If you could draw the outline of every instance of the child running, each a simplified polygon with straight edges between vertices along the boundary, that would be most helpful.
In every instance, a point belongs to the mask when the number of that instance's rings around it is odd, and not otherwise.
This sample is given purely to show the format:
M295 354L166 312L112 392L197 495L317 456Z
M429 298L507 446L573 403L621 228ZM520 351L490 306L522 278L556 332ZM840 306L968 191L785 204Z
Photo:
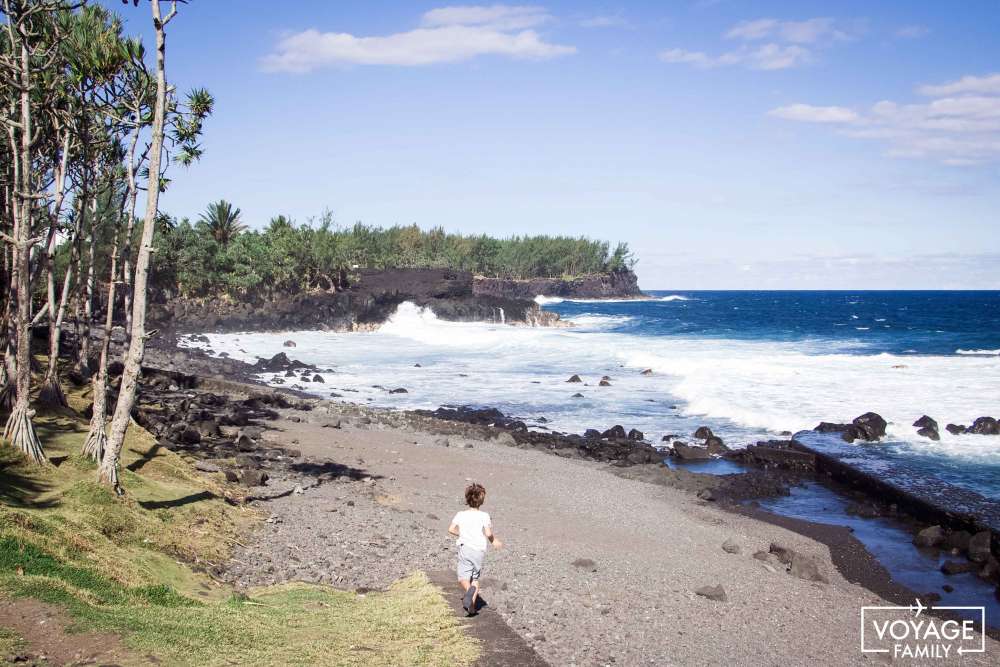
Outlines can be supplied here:
M457 537L457 570L458 582L464 592L463 607L469 616L475 615L479 591L479 583L488 542L495 548L502 548L502 541L493 534L490 515L480 509L485 500L486 490L481 484L473 483L465 489L465 499L469 509L458 512L453 519L449 528L449 533Z

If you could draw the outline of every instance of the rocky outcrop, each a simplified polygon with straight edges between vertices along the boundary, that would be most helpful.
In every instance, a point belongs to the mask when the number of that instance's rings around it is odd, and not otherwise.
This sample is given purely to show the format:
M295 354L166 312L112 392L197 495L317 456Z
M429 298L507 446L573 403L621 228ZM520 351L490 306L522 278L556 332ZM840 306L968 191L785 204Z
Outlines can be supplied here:
M567 298L638 298L644 296L638 286L636 275L631 271L620 271L603 274L586 275L567 280L556 278L537 278L522 280L502 278L475 277L473 290L476 295L513 299L532 299L539 295Z
M344 331L371 329L386 321L405 300L422 307L428 307L441 319L456 321L478 321L545 326L554 324L559 316L541 310L533 300L473 293L473 276L467 272L432 269L397 269L381 271L364 270L353 276L349 288L337 291L314 291L263 299L235 300L227 297L195 298L172 297L167 294L157 294L149 308L150 321L159 329L178 333L210 331L272 331L317 329Z

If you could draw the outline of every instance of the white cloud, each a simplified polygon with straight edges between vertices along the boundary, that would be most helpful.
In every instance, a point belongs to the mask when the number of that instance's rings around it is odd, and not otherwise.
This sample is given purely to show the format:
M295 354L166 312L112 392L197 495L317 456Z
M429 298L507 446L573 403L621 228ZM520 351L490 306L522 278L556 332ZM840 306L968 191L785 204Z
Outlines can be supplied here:
M424 14L421 21L423 27L436 27L462 25L490 27L499 30L519 30L538 26L547 22L552 18L543 7L530 6L491 5L493 6L452 6L433 9Z
M261 69L278 72L308 72L322 67L349 64L415 66L458 62L485 55L496 55L520 59L545 59L576 53L575 47L547 42L532 28L548 21L551 17L541 7L493 5L489 6L453 6L430 10L422 16L421 27L410 31L381 36L356 36L348 33L326 32L311 29L289 35L279 41L274 51L261 60Z
M770 18L764 18L738 23L724 34L725 39L744 42L739 48L714 55L703 52L676 48L661 51L659 57L663 62L688 64L705 68L728 66L738 66L761 70L777 70L801 66L813 60L814 49L822 48L836 41L851 39L862 30L859 23L847 24L832 18L821 17L798 21L782 21Z
M799 103L776 108L768 112L769 115L789 120L819 123L853 123L859 119L859 115L854 111L845 107L831 106L815 106Z
M879 101L865 112L842 107L818 107L800 103L777 108L768 113L773 116L793 121L829 123L842 126L841 132L850 137L879 141L887 145L886 154L893 157L935 160L947 165L964 166L1000 161L1000 74L982 77L968 76L948 84L920 87L917 92L936 98L926 102L903 104L888 100Z
M729 39L738 39L750 41L768 39L773 39L796 44L812 44L825 39L840 40L851 39L857 28L853 26L843 26L833 18L821 17L798 21L781 21L774 19L761 19L741 22L728 31L725 36Z
M930 29L926 26L916 24L901 26L895 33L896 37L906 39L916 39L924 37L930 33Z
M1000 95L1000 73L995 73L982 76L965 76L955 81L939 85L922 85L918 90L922 95L934 97L941 96L969 94L985 94Z
M704 68L740 65L753 69L766 70L784 69L797 66L807 62L811 54L807 49L794 45L784 45L771 43L752 48L749 47L712 56L700 51L690 51L683 49L669 49L660 52L659 57L663 62L690 64Z

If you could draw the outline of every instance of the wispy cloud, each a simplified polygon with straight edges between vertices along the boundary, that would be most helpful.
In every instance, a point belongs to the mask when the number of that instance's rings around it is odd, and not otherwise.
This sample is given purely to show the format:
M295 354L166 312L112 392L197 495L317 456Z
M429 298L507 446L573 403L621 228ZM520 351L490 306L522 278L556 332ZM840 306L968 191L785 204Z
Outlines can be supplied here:
M726 33L726 38L752 41L770 39L799 44L811 44L824 40L847 40L852 38L857 30L856 26L843 26L836 20L827 16L799 21L782 21L768 18L742 22L735 26Z
M741 22L726 31L723 36L726 40L743 42L738 48L714 55L701 51L673 48L660 51L659 56L663 62L688 64L704 68L738 66L761 70L778 70L801 66L813 60L815 49L825 47L837 41L843 41L855 38L863 29L862 24L839 21L825 16L798 21L785 21L769 18Z
M883 99L862 112L843 107L822 107L799 103L770 110L769 115L795 121L840 125L842 133L851 137L881 141L887 145L886 154L894 157L931 159L950 165L973 165L1000 160L1000 74L991 74L984 76L968 76L938 85L923 85L916 91L932 100L905 104Z
M670 49L659 52L660 61L670 63L684 63L703 68L709 68L740 65L753 69L764 70L786 69L804 64L810 59L811 55L807 49L796 45L783 45L770 43L753 48L746 48L713 56L700 51L690 51L683 49Z
M769 115L789 120L820 123L853 123L859 120L860 116L854 111L845 107L831 106L816 106L799 103L776 108L770 111Z
M917 24L908 25L902 26L895 31L895 36L904 39L916 39L921 38L929 34L931 29L926 26Z
M452 6L433 9L422 15L419 27L413 30L381 36L356 36L349 33L327 32L311 29L288 35L279 41L274 51L261 60L261 66L265 71L302 73L330 66L358 64L377 65L416 66L459 62L486 55L494 55L519 59L547 59L576 53L575 47L548 42L534 29L550 21L552 17L540 6L524 6L492 5L488 6Z

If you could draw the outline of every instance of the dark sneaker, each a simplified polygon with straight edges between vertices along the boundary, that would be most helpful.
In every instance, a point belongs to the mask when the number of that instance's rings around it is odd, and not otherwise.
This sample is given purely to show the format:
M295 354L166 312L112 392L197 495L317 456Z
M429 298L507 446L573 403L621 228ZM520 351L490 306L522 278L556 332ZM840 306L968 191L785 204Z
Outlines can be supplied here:
M474 598L475 592L475 586L470 586L463 599L463 608L471 617L475 612Z

